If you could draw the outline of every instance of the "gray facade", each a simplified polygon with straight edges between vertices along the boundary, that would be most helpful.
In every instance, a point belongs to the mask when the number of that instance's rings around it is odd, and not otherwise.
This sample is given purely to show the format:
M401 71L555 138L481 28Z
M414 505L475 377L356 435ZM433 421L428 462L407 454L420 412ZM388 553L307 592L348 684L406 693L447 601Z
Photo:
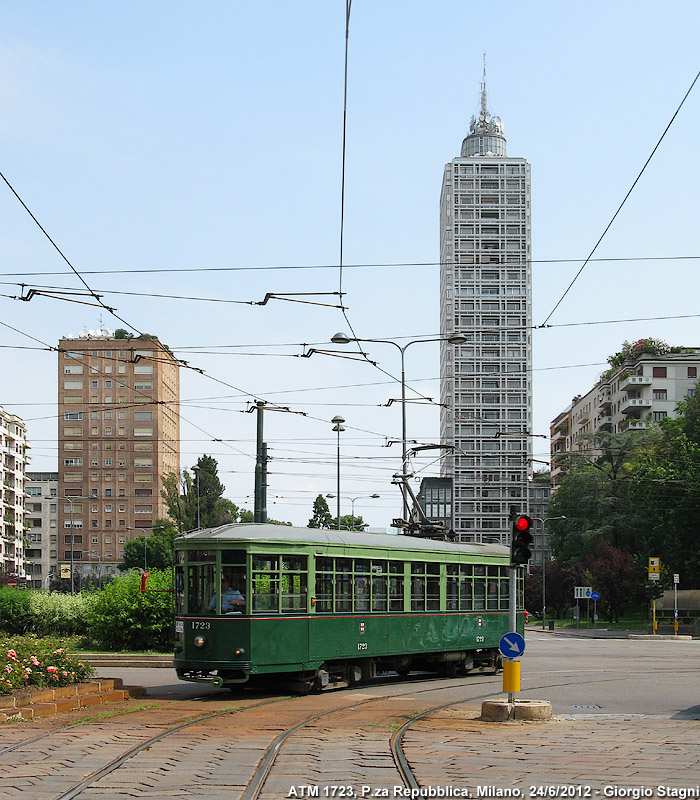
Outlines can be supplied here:
M507 544L510 536L509 507L525 510L527 503L527 480L530 466L531 440L528 436L531 426L531 272L530 165L522 158L508 158L501 120L488 112L483 84L480 115L473 118L460 155L445 166L441 197L440 333L443 338L459 332L468 338L464 345L441 344L441 443L454 446L454 454L443 459L443 475L454 477L454 528L461 541Z
M58 555L58 472L27 472L25 481L26 501L25 523L26 529L25 571L27 587L37 589L48 588L49 579L57 573Z

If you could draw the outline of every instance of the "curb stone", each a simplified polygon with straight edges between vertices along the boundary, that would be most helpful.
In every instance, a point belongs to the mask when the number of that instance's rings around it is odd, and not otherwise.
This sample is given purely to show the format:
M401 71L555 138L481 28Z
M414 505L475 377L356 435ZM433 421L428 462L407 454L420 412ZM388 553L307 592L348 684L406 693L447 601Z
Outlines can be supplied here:
M93 680L89 682L53 689L38 689L0 697L0 723L9 721L54 715L63 712L85 707L123 701L132 697L143 697L146 693L145 687L124 686L121 678Z

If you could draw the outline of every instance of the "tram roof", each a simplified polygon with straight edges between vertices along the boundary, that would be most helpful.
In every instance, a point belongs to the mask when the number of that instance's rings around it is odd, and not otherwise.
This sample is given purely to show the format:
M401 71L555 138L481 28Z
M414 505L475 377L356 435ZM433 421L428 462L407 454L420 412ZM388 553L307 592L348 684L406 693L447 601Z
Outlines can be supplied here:
M272 542L289 543L293 542L315 544L352 546L357 547L374 547L388 549L405 549L409 550L505 556L510 552L508 548L498 544L455 543L399 534L395 535L366 533L286 526L266 523L232 523L218 527L186 533L177 538L176 543L193 542L214 542L221 545L227 542L255 543Z

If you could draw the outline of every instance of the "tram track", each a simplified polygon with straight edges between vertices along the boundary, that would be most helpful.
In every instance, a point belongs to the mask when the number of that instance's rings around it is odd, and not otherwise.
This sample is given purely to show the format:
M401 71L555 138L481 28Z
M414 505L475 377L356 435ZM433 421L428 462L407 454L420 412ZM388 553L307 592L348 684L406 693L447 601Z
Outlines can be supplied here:
M313 726L334 716L354 712L361 708L386 702L393 703L436 692L477 686L473 680L456 682L453 678L446 684L399 692L346 703L318 714L313 714L290 724L269 742L241 793L242 800L259 800L285 744L300 730ZM92 786L101 791L96 784L144 751L174 735L195 726L213 722L222 718L247 712L261 711L263 707L278 703L304 699L284 697L231 709L227 709L182 722L139 742L82 778L55 798L55 800L71 800ZM407 716L409 710L402 710L403 723L392 735L388 744L398 780L408 788L420 788L420 783L411 767L403 746L403 740L407 731L420 720L447 708L492 697L495 691L492 687L488 693L471 695L449 703L443 703ZM73 729L77 726L67 726L3 749L0 754L18 749L22 744L28 745L50 735ZM564 686L565 682L545 682L529 689L536 690ZM323 760L323 737L318 737L313 741L320 742L318 759ZM370 691L379 687L375 683L357 688ZM348 695L344 692L337 695L342 702ZM626 679L621 676L608 679L613 681ZM234 741L228 748L239 745L241 741ZM599 675L596 680L589 683L602 682ZM428 682L421 679L415 683ZM206 772L206 764L201 769Z

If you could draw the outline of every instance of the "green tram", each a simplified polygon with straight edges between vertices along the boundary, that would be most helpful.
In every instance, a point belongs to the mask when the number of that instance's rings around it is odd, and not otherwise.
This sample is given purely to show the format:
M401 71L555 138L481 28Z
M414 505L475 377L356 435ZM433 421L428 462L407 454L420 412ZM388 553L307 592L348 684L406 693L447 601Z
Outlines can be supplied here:
M379 535L254 523L228 525L186 534L176 539L176 574L175 665L179 679L231 687L261 683L284 685L303 692L355 684L373 678L378 672L428 670L462 676L471 670L500 669L499 640L508 631L509 549L498 545L456 544L400 535ZM518 629L523 630L522 574L518 579Z

